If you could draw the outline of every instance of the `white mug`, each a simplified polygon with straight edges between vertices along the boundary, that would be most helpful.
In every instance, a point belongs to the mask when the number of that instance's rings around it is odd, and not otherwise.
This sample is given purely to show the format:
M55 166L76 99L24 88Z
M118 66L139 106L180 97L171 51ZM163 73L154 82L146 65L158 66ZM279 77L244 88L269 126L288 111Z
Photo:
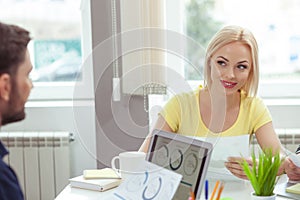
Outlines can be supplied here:
M122 179L124 179L130 175L136 173L140 172L140 168L142 167L144 160L145 162L146 155L144 152L132 151L126 151L128 152L123 152L116 156L111 160L111 165L113 169L119 171L121 174ZM120 169L116 168L116 160L118 160Z

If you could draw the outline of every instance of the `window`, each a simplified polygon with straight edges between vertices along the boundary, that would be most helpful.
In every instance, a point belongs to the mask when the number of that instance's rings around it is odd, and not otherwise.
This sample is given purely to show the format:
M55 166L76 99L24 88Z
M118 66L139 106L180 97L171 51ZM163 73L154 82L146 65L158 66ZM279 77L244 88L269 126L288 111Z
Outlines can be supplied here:
M300 2L295 0L277 0L272 2L255 0L251 1L227 0L187 0L179 4L182 11L182 17L178 26L183 26L183 33L205 48L211 38L217 30L226 25L234 24L249 28L254 34L257 39L259 47L260 73L261 77L260 86L260 96L267 98L292 98L299 97L300 91L300 28L298 24L300 6ZM190 63L196 63L196 67L185 63L183 65L183 72L185 79L193 82L202 79L203 58L200 55L199 49L194 49L188 46L187 49L187 56ZM167 24L172 24L174 19L178 20L178 12L174 13L170 8L171 2L170 5L166 6ZM173 17L168 16L173 14Z
M82 18L82 9L79 9L84 6L81 0L0 0L1 5L0 10L1 21L5 23L10 23L19 25L29 30L33 39L29 44L29 49L33 66L31 77L34 83L34 88L29 99L74 99L74 86L80 84L82 85L86 79L84 78L85 72L82 51Z

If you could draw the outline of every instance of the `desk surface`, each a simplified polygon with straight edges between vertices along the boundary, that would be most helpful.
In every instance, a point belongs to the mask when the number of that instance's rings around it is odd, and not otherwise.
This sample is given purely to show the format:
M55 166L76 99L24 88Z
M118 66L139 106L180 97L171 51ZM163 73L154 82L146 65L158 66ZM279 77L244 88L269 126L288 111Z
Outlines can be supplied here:
M103 199L109 196L113 193L114 189L111 189L104 192L100 192L87 190L75 188L73 188L68 185L64 189L55 199L56 200L96 200Z
M55 200L89 200L110 199L109 197L114 191L114 189L109 190L104 192L91 191L82 189L72 188L68 185L56 198ZM251 186L249 182L247 181L239 181L237 182L231 182L225 183L225 185L224 190L222 194L222 198L225 197L230 197L234 200L241 200L239 199L247 200L251 200L250 193L253 191ZM215 182L214 181L210 181L209 188L210 193L211 193ZM288 198L278 196L277 195L276 200L291 200ZM205 197L201 197L202 200Z

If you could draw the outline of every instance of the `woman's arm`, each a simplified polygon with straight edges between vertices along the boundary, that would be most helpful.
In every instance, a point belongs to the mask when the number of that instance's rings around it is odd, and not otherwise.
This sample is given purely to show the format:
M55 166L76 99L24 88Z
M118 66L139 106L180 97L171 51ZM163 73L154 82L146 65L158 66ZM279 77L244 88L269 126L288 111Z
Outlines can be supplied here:
M271 148L274 153L277 152L284 154L284 152L280 141L277 135L274 130L272 122L269 122L258 129L255 134L257 141L261 148L262 149L264 149Z
M159 114L158 118L154 127L154 129L164 130L165 131L169 132L173 132L172 130L163 117ZM139 151L143 151L143 152L147 153L150 143L152 135L152 130L145 139L139 150Z
M274 130L272 122L269 122L257 130L256 134L256 138L261 148L262 149L271 148L275 154L275 152L280 152L284 158L286 156L285 152L277 135ZM289 159L285 159L283 163L279 169L278 174L279 175L280 175L284 174L286 170L285 169L289 163Z

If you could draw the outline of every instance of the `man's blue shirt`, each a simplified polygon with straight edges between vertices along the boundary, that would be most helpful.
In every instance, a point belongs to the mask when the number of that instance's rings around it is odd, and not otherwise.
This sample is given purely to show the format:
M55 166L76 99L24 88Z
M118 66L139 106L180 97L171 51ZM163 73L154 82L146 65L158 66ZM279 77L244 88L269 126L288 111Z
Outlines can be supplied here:
M8 152L0 140L0 158L1 156L0 163L0 199L3 200L22 200L24 199L23 194L16 175L14 171L3 161L3 157L8 154Z

